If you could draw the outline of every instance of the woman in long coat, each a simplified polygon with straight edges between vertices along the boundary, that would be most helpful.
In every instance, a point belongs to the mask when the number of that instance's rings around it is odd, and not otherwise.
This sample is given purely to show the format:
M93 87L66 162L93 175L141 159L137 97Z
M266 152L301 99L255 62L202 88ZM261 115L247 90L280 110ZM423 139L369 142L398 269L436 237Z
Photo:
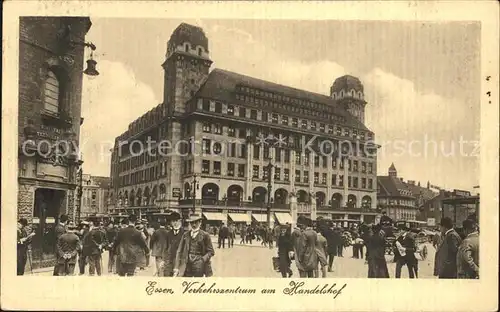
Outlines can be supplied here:
M385 257L385 233L378 224L371 228L368 232L366 236L367 257L368 265L368 278L389 278L389 274Z
M292 275L291 264L291 260L290 256L293 251L293 246L292 239L289 227L283 226L280 230L279 234L277 238L278 255L279 261L279 269L281 274L283 278L291 277Z

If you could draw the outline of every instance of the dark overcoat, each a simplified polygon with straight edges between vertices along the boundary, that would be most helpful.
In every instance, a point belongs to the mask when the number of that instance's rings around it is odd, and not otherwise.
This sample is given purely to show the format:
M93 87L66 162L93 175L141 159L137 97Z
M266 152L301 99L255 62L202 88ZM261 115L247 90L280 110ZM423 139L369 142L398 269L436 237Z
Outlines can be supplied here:
M439 278L457 278L457 255L459 246L461 242L461 239L458 233L453 229L444 236L442 241L437 250L435 258L434 275L439 276Z
M196 244L196 248L200 250L201 256L199 260L192 264L193 271L202 272L204 276L208 277L213 275L210 258L215 255L214 250L210 236L207 232L200 230L194 238L191 237L191 230L185 232L182 237L177 251L174 268L179 271L178 276L184 276L188 262L189 252L191 244Z

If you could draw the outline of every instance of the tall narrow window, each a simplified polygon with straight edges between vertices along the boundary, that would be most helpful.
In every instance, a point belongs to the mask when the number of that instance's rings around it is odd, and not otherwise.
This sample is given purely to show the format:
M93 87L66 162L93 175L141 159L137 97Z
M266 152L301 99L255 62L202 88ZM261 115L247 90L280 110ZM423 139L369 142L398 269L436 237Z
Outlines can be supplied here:
M50 112L55 114L59 113L59 99L60 93L59 82L54 72L50 71L49 70L47 78L45 81L44 95L44 109Z

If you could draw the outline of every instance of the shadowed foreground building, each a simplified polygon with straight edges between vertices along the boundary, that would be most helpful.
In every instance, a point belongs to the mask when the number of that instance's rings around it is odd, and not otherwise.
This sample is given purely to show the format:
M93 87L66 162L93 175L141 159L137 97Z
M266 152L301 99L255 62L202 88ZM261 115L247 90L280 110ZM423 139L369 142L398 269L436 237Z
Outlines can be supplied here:
M18 217L26 218L33 226L36 233L32 243L33 259L33 267L49 265L54 260L55 240L53 228L61 214L67 214L72 218L75 210L75 189L77 185L76 173L81 163L76 152L78 146L81 121L81 99L84 59L85 37L92 24L88 17L21 17L20 22L19 55L19 91L18 140L19 144L18 157Z
M266 209L270 204L275 219L280 222L290 222L292 214L305 214L314 218L321 216L336 218L364 219L369 222L376 216L376 147L373 143L374 135L364 124L365 103L363 86L357 77L345 76L335 79L328 96L297 89L219 69L211 69L208 40L201 28L182 23L173 33L167 45L166 61L162 65L165 72L163 102L130 124L127 130L115 140L111 167L112 203L114 212L143 214L167 208L180 210L185 216L191 208L204 215L207 221L266 222ZM134 154L140 146L132 141L147 142L149 137L153 141L168 140L173 146L180 140L194 140L195 144L179 144L178 149L184 156L170 152L168 156L158 156L158 144L151 144L152 153ZM353 147L348 157L339 158L340 143L346 141ZM312 148L302 148L312 139ZM323 147L324 153L319 153L319 146Z

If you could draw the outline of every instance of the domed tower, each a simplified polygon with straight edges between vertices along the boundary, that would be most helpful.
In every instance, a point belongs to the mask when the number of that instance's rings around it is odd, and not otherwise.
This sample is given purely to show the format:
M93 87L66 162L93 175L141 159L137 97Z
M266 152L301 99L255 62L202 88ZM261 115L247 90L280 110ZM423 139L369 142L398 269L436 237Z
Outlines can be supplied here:
M212 63L209 57L208 40L202 28L184 23L182 23L173 32L167 44L166 60L162 65L165 71L164 86L164 98L163 102L167 105L169 115L177 114L185 112L185 104L196 92L208 76L210 67Z
M356 118L362 123L364 124L365 107L366 103L364 100L364 88L360 80L356 77L348 75L346 75L336 79L333 84L330 91L331 97L337 101L337 103L343 107Z
M397 177L397 171L393 163L392 163L388 170L388 175L392 177Z

